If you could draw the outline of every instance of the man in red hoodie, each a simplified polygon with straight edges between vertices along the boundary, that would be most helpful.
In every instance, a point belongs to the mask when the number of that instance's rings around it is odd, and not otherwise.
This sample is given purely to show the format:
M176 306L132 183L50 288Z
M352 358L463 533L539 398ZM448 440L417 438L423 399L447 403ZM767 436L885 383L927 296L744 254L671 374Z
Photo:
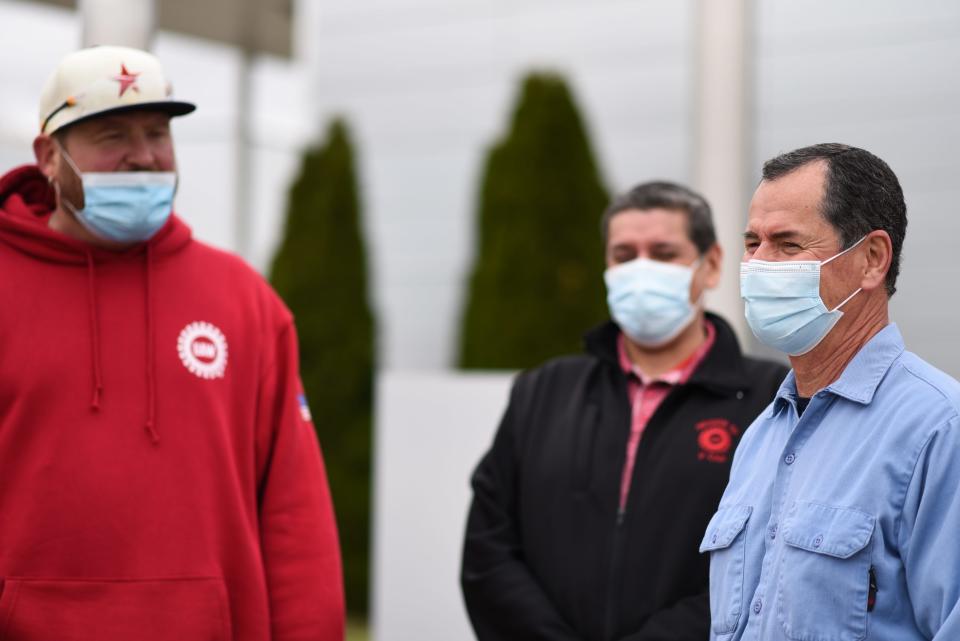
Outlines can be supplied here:
M169 118L191 112L194 105L173 100L158 60L147 52L117 47L95 47L67 55L48 82L40 101L40 132L33 144L38 164L17 168L0 179L0 638L20 641L137 640L339 641L343 636L343 592L337 535L323 463L298 375L296 335L291 315L267 283L239 259L193 240L187 226L171 211L177 176Z

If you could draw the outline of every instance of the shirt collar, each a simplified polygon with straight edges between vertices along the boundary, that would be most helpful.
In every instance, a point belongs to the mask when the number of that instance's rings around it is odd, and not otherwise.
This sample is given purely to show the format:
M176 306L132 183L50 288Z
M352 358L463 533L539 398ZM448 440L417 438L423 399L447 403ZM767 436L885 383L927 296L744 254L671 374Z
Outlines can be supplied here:
M703 360L716 341L716 330L711 321L706 319L703 323L706 335L705 339L693 354L670 370L655 377L650 377L643 373L630 359L626 349L625 338L622 331L617 338L617 345L618 361L621 369L628 377L632 374L639 380L642 385L648 385L655 382L673 385L685 383Z
M838 379L825 388L826 391L864 405L871 403L877 388L889 369L905 349L902 336L896 324L891 323L870 339L857 353L847 365ZM797 394L795 374L792 369L781 385L776 395L776 402L784 401L788 398L796 398Z

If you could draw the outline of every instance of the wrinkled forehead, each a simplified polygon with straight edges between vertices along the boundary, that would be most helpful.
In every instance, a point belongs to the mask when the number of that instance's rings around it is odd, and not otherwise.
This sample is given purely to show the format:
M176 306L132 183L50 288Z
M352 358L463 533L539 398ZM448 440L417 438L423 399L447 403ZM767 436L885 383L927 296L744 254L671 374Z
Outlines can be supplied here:
M789 230L808 235L835 235L834 231L823 215L826 180L826 163L814 162L800 167L789 173L772 180L763 180L758 186L751 200L748 213L747 232L760 237L782 233Z

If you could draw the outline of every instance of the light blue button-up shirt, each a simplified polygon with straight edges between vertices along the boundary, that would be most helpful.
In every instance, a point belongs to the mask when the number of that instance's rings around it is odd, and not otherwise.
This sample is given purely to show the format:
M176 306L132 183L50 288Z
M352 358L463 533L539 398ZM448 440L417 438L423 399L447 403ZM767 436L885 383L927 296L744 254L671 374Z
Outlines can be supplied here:
M710 585L711 639L718 641L862 641L960 640L960 384L906 350L896 325L888 325L861 349L837 381L814 395L802 416L797 414L795 377L791 370L772 403L747 430L736 452L729 484L704 536L700 551L711 553Z

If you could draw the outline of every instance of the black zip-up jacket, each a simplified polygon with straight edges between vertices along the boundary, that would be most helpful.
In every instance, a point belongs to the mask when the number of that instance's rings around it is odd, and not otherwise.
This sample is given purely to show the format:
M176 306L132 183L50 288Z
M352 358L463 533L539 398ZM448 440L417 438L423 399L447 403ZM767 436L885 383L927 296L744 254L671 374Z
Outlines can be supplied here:
M639 444L625 512L619 515L619 493L631 420L626 377L619 364L616 344L619 328L610 322L586 335L586 355L559 358L518 376L493 444L472 476L474 496L467 523L461 580L468 613L479 641L703 641L709 637L708 559L698 554L698 545L726 485L733 450L742 432L772 399L788 369L780 364L744 357L730 327L716 315L707 314L716 329L716 342L687 382L672 389L651 418Z

